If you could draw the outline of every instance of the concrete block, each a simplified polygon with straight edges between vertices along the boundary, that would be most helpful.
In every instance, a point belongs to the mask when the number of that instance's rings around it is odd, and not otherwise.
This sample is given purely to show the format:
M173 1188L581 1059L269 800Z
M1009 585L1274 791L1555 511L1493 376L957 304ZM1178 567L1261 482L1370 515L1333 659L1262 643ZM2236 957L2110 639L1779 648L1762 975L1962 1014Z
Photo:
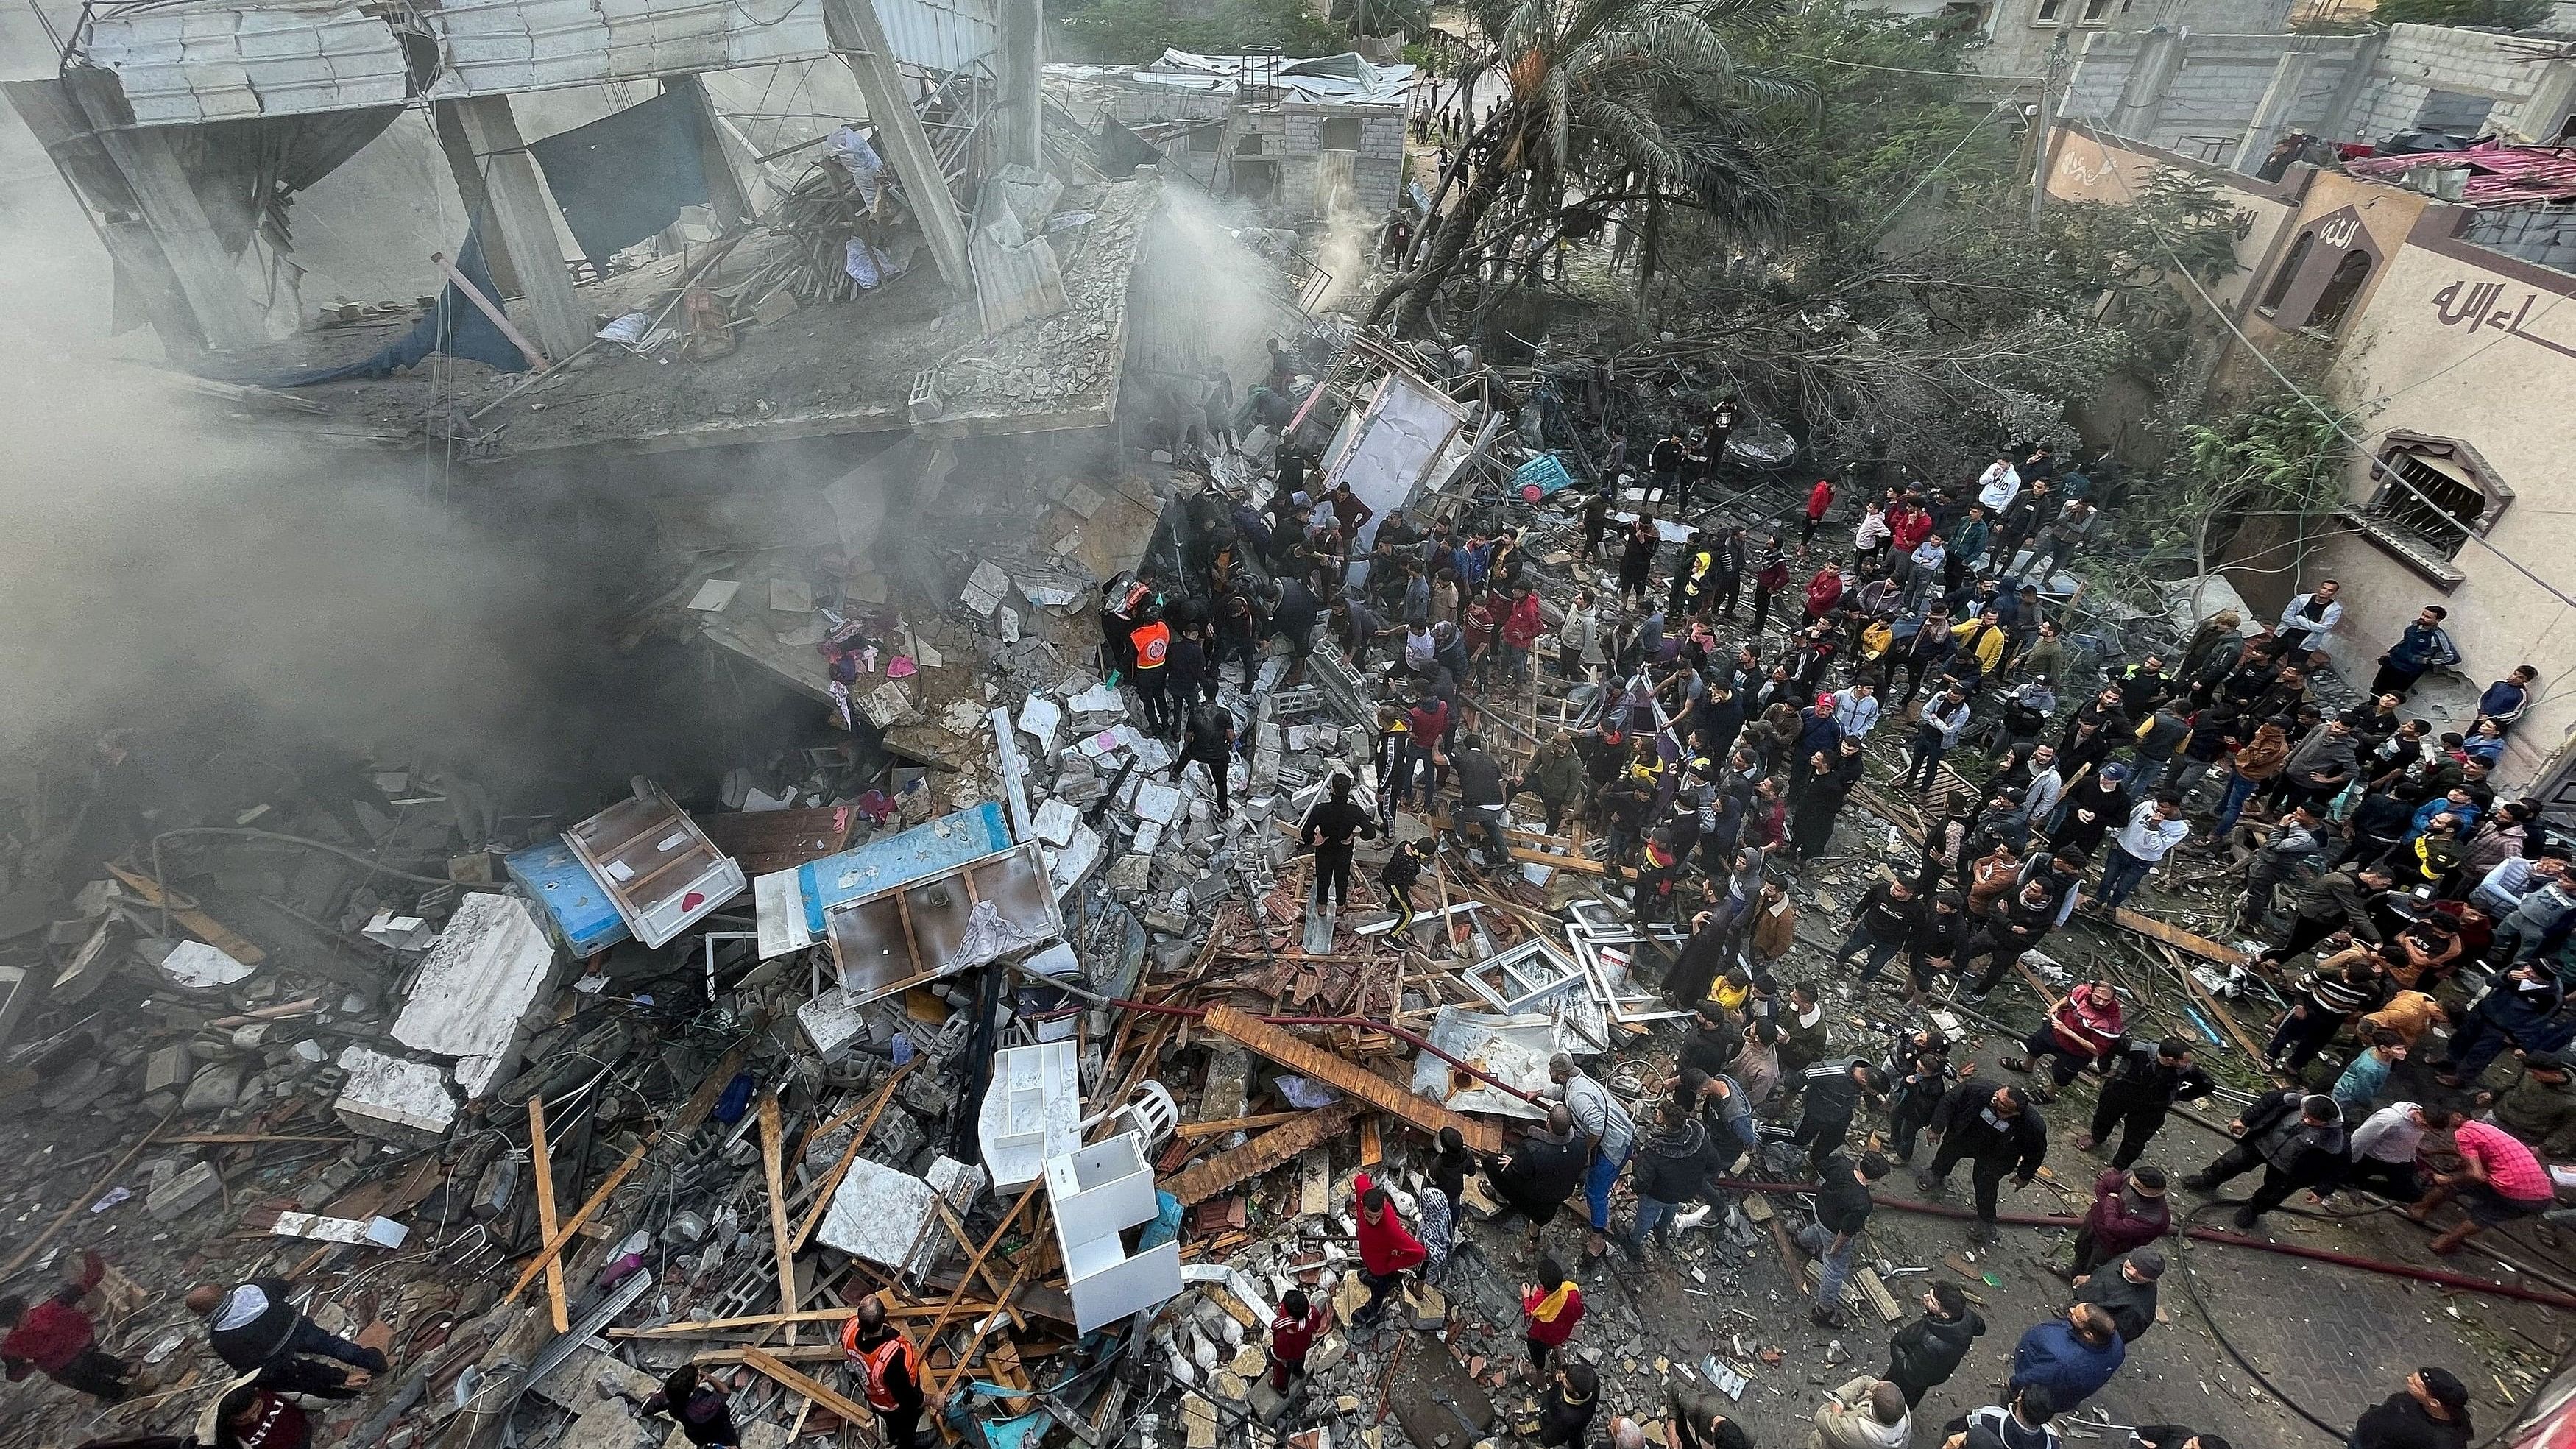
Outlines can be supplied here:
M221 1180L212 1163L200 1162L155 1187L146 1197L145 1212L154 1220L164 1222L174 1221L217 1197L221 1190Z
M443 1139L453 1126L457 1105L439 1068L395 1057L361 1046L350 1046L341 1053L336 1063L347 1076L333 1108L345 1123L362 1134L409 1143Z
M154 1050L147 1059L144 1088L147 1094L182 1090L189 1082L194 1064L188 1045L179 1041Z
M217 1111L233 1106L240 1096L246 1069L245 1065L237 1062L214 1063L201 1069L190 1082L182 1102L182 1111L186 1113Z

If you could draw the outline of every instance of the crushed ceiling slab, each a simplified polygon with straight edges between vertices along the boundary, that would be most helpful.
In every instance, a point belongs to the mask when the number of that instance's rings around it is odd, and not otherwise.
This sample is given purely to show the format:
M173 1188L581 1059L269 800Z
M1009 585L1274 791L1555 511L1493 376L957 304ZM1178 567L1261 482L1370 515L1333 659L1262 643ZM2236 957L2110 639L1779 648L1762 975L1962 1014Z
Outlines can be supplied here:
M553 942L525 901L495 892L467 893L429 953L407 1001L390 1030L395 1040L418 1051L456 1058L455 1077L470 1099L480 1099L514 1068L526 1041L531 1013L554 993L559 958Z

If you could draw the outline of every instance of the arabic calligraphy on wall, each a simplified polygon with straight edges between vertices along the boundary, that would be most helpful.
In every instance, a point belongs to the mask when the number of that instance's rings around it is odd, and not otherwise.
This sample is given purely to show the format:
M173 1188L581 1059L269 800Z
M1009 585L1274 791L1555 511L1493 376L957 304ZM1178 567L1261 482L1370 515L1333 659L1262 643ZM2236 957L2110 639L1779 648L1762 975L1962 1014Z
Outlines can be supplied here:
M2567 357L2576 358L2576 347L2556 341L2527 329L2541 293L2534 289L2522 289L2518 300L2511 297L2508 284L2494 281L2474 282L2464 278L2451 281L2430 297L2440 323L2446 327L2465 327L2466 335L2492 329Z

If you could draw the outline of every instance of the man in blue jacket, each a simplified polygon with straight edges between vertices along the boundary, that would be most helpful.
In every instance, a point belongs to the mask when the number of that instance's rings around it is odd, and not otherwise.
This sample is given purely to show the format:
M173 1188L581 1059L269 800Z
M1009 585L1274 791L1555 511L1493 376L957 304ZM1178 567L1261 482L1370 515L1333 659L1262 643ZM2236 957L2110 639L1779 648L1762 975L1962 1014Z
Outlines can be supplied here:
M2044 1388L2060 1412L2072 1411L2107 1383L2124 1363L2125 1346L2108 1311L2093 1303L2080 1302L2071 1306L2064 1318L2035 1325L2022 1336L2014 1351L2009 1388L2015 1391L2034 1386Z

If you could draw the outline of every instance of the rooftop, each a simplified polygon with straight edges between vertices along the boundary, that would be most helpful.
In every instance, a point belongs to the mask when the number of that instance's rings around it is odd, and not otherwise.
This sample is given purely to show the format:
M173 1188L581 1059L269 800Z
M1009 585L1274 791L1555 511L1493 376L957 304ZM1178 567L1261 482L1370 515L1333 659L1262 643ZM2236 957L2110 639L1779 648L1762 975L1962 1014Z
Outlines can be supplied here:
M1379 65L1353 52L1324 57L1289 59L1267 56L1210 56L1168 48L1159 59L1140 67L1109 65L1051 65L1048 74L1067 80L1113 81L1137 87L1212 94L1247 85L1282 93L1276 98L1294 102L1401 106L1407 102L1417 68L1409 64Z

